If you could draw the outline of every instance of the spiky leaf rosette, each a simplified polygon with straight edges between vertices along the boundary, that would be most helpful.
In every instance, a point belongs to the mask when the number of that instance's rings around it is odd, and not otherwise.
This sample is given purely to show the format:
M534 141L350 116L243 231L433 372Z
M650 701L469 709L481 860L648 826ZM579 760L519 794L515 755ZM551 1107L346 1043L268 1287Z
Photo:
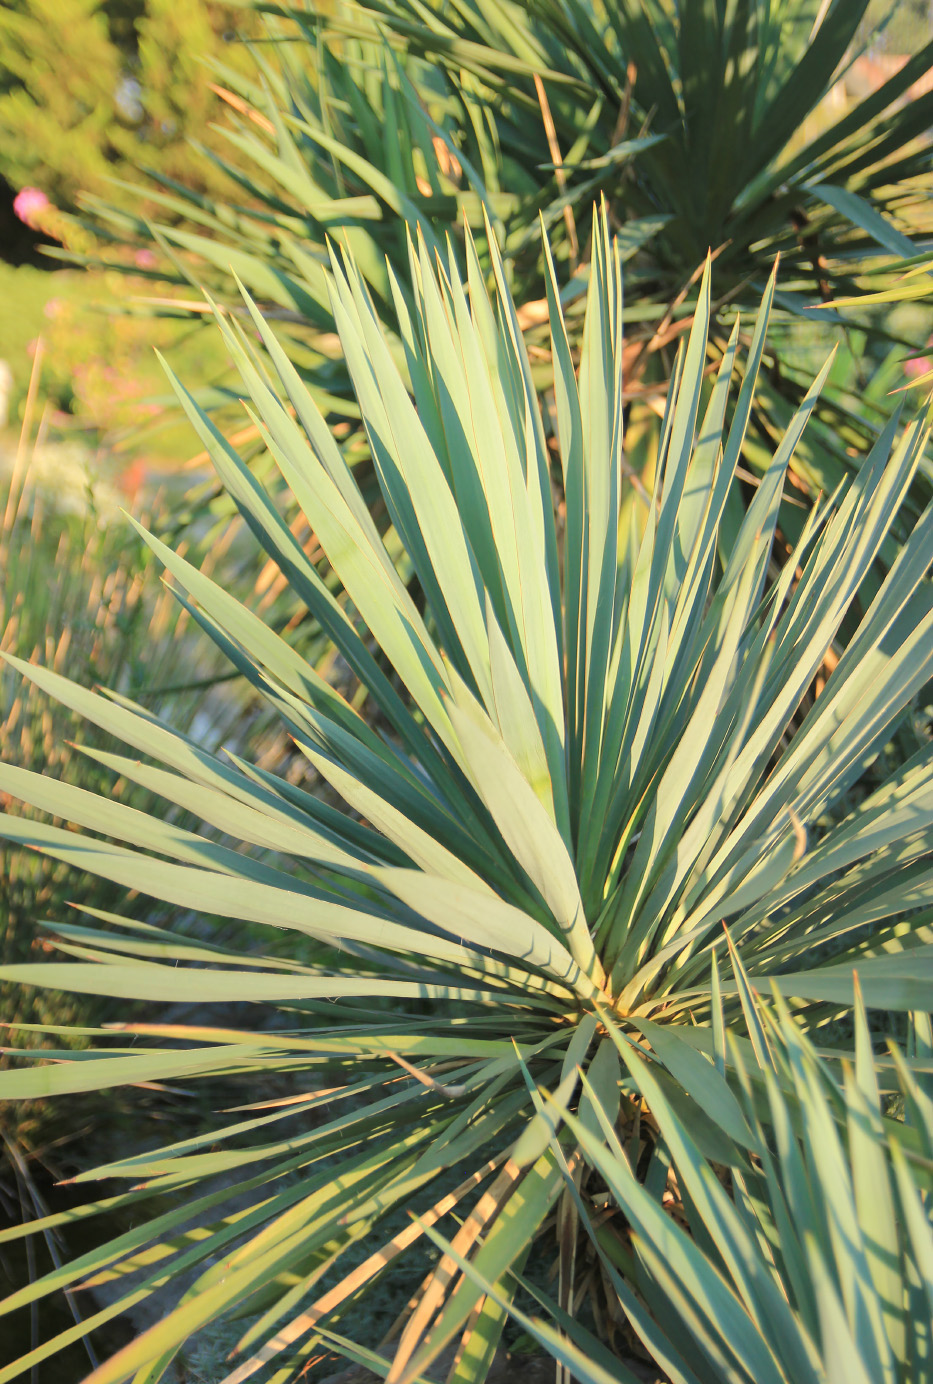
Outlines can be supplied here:
M710 271L669 393L656 498L627 524L619 523L626 472L622 403L622 290L619 251L598 215L581 359L575 370L553 277L549 281L559 479L500 260L491 297L470 247L465 277L421 246L411 248L412 313L394 284L412 393L406 388L352 257L334 255L331 303L401 555L390 556L326 423L259 312L246 300L275 381L237 325L218 315L253 415L340 585L324 582L255 478L179 383L179 397L248 523L369 694L370 723L255 615L152 535L147 537L192 616L277 709L308 764L306 786L202 748L121 698L97 696L44 669L18 662L22 674L129 745L131 756L92 751L100 762L205 822L201 833L9 765L0 770L2 790L75 825L74 832L6 816L4 834L180 909L266 925L296 942L261 953L107 917L59 929L64 961L6 969L1 978L144 1001L257 1004L254 1029L127 1024L141 1042L59 1062L0 1074L0 1098L221 1074L240 1080L254 1107L224 1128L81 1175L129 1182L115 1204L183 1192L100 1249L16 1294L8 1309L70 1284L118 1280L127 1291L84 1323L87 1329L201 1265L178 1305L90 1377L94 1384L158 1378L190 1335L229 1310L254 1315L226 1384L248 1378L274 1358L284 1380L337 1331L388 1264L449 1213L462 1222L451 1243L504 1295L553 1212L562 1235L561 1304L573 1306L575 1227L539 1086L591 1121L582 1069L611 1121L633 1118L607 1025L747 1029L740 988L710 981L729 932L753 985L774 984L814 1026L850 1007L854 968L869 1006L919 1010L929 998L933 755L927 743L891 773L866 774L933 670L933 612L925 579L933 551L933 509L920 518L816 696L838 629L883 545L924 447L929 421L888 426L852 484L809 516L800 543L772 580L769 564L785 473L828 370L815 382L770 461L734 543L724 541L722 521L753 397L774 283L763 301L729 428L724 423L739 329L711 383L705 376ZM415 1378L452 1338L463 1337L456 1378L485 1378L505 1313L446 1257L428 1275L395 1354L390 1383ZM378 1224L393 1207L415 1208L421 1218L378 1244ZM299 1089L271 1104L262 1083L287 1071ZM56 1350L55 1341L0 1372L0 1384ZM700 1090L675 1099L681 1119L702 1119ZM582 1152L565 1133L565 1164L583 1173ZM269 1004L288 1011L287 1029L263 1023ZM348 1257L361 1239L377 1245L360 1264Z

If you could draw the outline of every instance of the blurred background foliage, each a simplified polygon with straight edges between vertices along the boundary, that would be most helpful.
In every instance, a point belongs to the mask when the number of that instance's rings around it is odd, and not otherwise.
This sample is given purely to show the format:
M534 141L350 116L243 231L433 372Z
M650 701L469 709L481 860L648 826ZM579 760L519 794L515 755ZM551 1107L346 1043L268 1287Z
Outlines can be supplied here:
M870 50L879 50L899 54L917 51L928 40L933 21L933 7L928 0L900 0L893 6L886 0L872 0L859 32L859 40L867 45Z

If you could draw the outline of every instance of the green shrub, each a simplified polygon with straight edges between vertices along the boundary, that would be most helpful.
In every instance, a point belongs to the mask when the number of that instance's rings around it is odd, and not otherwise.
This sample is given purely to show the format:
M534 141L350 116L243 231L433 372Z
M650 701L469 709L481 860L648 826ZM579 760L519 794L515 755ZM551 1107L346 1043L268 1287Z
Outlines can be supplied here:
M210 55L223 55L234 67L245 66L242 50L225 40L235 22L248 26L249 16L228 6L197 0L181 8L168 0L137 0L130 16L121 16L102 0L10 0L0 16L0 173L16 188L35 183L60 207L73 210L78 192L101 191L115 177L126 177L143 164L167 176L185 179L191 192L217 190L219 183L208 159L192 157L188 137L212 140L206 128L216 101L206 82L196 80L201 62Z
M2 790L75 828L7 816L6 838L173 907L270 928L269 949L136 921L87 922L79 958L3 968L3 980L134 1002L254 1003L256 1024L239 1028L133 1022L82 1057L0 1073L0 1096L9 1100L222 1073L239 1081L248 1107L206 1134L111 1162L78 1179L123 1184L115 1204L136 1208L129 1231L6 1300L5 1311L102 1275L126 1288L87 1328L164 1289L164 1315L87 1381L157 1380L193 1333L228 1313L250 1315L227 1384L267 1366L292 1379L324 1341L363 1358L374 1343L351 1339L368 1286L434 1226L497 1294L493 1296L445 1256L417 1291L387 1377L404 1384L461 1337L457 1379L484 1379L519 1275L536 1242L556 1225L560 1247L559 1308L576 1314L590 1225L607 1214L606 1187L585 1168L600 1128L650 1128L706 1130L709 1069L668 1062L663 1036L758 1039L745 987L773 987L792 1004L805 1037L824 1042L828 1023L851 1010L853 971L869 1008L924 1010L933 973L929 853L933 823L933 749L923 720L909 760L882 755L933 670L929 584L933 509L917 520L863 613L855 608L919 466L930 422L889 423L853 481L812 511L786 563L771 566L784 477L829 369L822 371L775 449L741 523L725 522L761 363L774 282L766 289L729 424L725 415L738 355L738 324L713 379L704 378L711 291L709 267L667 402L656 496L619 523L626 487L621 263L605 213L596 222L579 372L575 371L554 277L549 278L555 429L548 433L500 259L491 298L469 240L466 278L422 243L411 251L410 299L393 285L411 396L353 258L334 254L331 303L396 542L389 549L315 403L252 301L245 303L277 380L234 319L218 316L253 416L321 547L316 568L251 472L180 383L178 396L253 532L341 654L339 691L209 576L148 534L186 610L279 713L308 769L296 783L230 755L221 759L151 716L22 660L7 660L36 686L131 747L131 756L91 750L92 760L169 804L159 816L10 765L0 770ZM619 1064L614 1028L660 1056L671 1119ZM400 1206L421 1216L381 1244L381 1219ZM56 1353L55 1340L0 1371L0 1383ZM187 1192L160 1214L147 1201L160 1189ZM294 1096L269 1096L272 1073L292 1075ZM365 1240L368 1256L342 1279L343 1259ZM363 685L373 716L363 721L349 701ZM186 830L174 813L194 812L206 829ZM734 978L718 964L732 939ZM196 1268L179 1301L171 1287Z

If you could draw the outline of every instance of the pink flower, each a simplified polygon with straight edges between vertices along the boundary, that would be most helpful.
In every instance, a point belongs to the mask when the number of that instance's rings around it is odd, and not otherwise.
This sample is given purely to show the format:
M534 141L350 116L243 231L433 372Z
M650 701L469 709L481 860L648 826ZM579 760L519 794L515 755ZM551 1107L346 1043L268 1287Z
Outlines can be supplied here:
M50 205L48 197L40 189L33 187L25 187L20 190L14 199L13 208L15 215L23 222L34 229L38 227L38 221L43 211Z
M925 356L905 360L903 368L905 374L910 378L916 378L933 370L933 360Z
M148 249L141 249L135 252L134 259L136 266L140 268L154 268L157 264L157 258L154 252Z

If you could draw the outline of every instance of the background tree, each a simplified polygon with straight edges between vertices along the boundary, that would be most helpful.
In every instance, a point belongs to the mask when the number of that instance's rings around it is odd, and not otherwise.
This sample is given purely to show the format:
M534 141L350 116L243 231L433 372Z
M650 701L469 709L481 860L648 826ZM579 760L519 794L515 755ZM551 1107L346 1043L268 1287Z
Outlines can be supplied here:
M99 0L17 0L0 15L0 160L2 173L14 187L35 183L55 199L71 201L78 188L101 183L116 154L113 141L118 113L116 95L121 75L121 54L110 39L106 17Z
M180 7L171 0L139 0L108 5L99 0L12 0L0 15L0 172L14 188L29 184L41 188L58 207L73 208L81 191L102 191L110 177L132 178L140 165L181 180L195 193L221 183L209 160L194 154L188 141L195 135L209 146L213 137L209 127L217 102L202 64L218 55L231 66L250 67L249 59L235 39L250 28L250 14L201 0ZM131 198L138 206L138 189Z

